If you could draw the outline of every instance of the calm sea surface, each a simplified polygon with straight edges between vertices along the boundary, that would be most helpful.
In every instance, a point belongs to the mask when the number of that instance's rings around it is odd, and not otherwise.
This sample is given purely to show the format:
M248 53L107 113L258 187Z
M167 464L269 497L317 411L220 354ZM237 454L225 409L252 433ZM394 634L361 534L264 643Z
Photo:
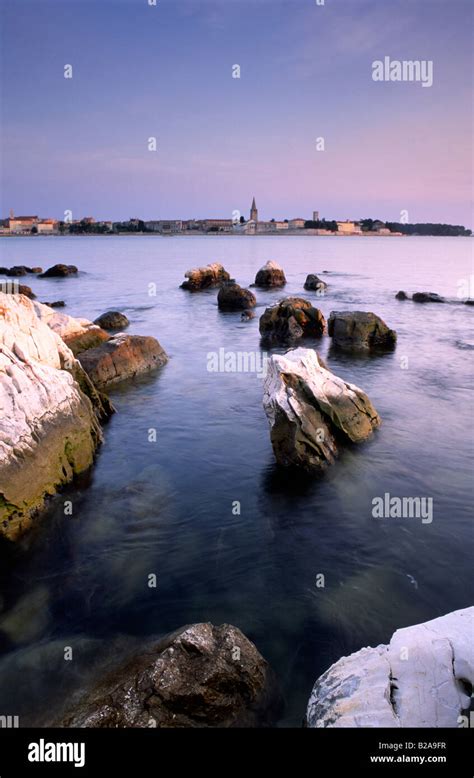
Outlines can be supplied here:
M462 305L419 305L394 299L397 290L438 292L453 300L472 272L472 240L460 238L396 238L216 237L179 238L140 237L24 238L1 240L1 263L49 266L58 262L79 265L81 276L65 280L26 279L41 300L66 300L66 313L92 319L109 308L124 311L132 322L128 332L156 336L171 358L161 372L115 387L110 393L118 412L105 429L105 440L90 478L64 492L74 505L72 518L63 516L63 495L37 527L14 548L0 548L0 714L20 714L20 726L47 721L89 678L135 646L193 621L229 622L240 627L277 671L287 703L281 726L300 726L314 679L341 655L389 640L394 630L473 604L472 549L472 360L474 345L474 308ZM259 352L258 317L266 306L289 294L313 298L327 317L331 310L371 310L398 332L398 346L392 354L367 358L332 354L327 337L317 346L333 371L367 391L384 422L369 444L346 451L322 480L290 478L275 467L262 400L262 381L256 374L208 373L207 354L218 350ZM178 289L187 268L220 260L242 286L253 282L257 269L270 258L284 266L288 281L285 291L258 292L257 318L242 324L239 314L221 314L216 307L216 290L193 295ZM434 498L434 519L428 524L416 519L373 519L372 498L386 494ZM307 272L323 273L330 288L323 299L302 290ZM232 502L241 501L241 515L233 515ZM150 574L157 575L157 588L147 586ZM73 661L64 660L65 647L72 647ZM325 587L316 586L317 575L324 574ZM149 442L149 429L156 429L156 442ZM156 284L156 296L149 296L150 284Z

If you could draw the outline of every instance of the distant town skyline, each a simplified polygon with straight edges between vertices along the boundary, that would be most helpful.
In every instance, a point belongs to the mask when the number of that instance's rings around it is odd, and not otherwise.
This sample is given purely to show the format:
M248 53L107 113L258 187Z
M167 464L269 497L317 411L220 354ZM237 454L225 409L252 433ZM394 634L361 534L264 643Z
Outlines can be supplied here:
M248 219L248 193L255 194L261 219L310 218L314 209L327 219L354 220L370 217L397 223L405 211L409 222L458 223L472 228L472 3L468 0L394 0L389 4L371 0L326 0L324 7L307 0L158 0L156 7L143 0L2 0L2 129L1 214L38 214L59 220L70 210L75 220L91 214L98 220L231 218L237 209ZM372 64L387 58L432 62L432 85L425 89L420 83L373 81Z

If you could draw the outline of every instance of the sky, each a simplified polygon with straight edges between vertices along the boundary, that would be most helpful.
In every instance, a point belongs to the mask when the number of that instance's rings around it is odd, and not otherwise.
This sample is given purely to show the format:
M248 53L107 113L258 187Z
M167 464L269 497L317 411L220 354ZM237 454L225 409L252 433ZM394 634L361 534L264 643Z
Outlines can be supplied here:
M256 197L260 219L311 218L314 209L327 219L356 219L370 217L399 222L403 211L410 222L447 222L472 227L472 95L473 51L472 32L473 0L328 0L321 6L317 0L155 0L99 0L0 0L1 58L1 127L0 213L61 218L70 210L74 219L92 215L97 219L231 218L236 210L248 217L252 196ZM434 85L424 88L420 82L373 81L372 62L383 59L432 61ZM66 64L72 66L72 78L64 78ZM156 151L149 149L149 138L156 138ZM240 78L233 78L234 66L240 66Z

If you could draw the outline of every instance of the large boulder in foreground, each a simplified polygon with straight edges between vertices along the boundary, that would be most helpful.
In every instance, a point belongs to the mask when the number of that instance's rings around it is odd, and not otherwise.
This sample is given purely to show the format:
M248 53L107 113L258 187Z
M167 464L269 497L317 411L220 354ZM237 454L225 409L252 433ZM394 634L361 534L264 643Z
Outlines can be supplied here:
M412 301L420 303L444 303L445 299L437 293L429 292L417 292L412 294Z
M72 317L66 314L57 312L47 305L40 303L35 303L35 311L38 317L63 340L75 356L86 350L96 347L109 339L110 335L101 328L87 319Z
M469 607L421 624L397 630L388 645L380 645L374 648L365 648L336 662L318 679L312 691L307 710L307 726L317 728L367 727L398 728L410 727L421 728L459 727L463 723L460 717L469 715L472 686L474 682L474 607Z
M317 352L311 349L298 348L283 355L274 355L269 359L264 385L264 408L270 424L270 435L273 449L277 462L284 466L295 466L309 472L321 472L334 463L341 445L344 441L358 443L367 440L380 424L380 418L366 394L357 386L347 383L329 371L323 364Z
M255 307L256 303L255 295L249 290L243 288L235 282L227 282L220 288L217 299L219 309L225 311L229 311L244 310L250 308Z
M316 291L317 294L321 296L323 295L328 287L327 283L323 281L315 274L308 274L304 286L305 289L309 291Z
M213 626L209 622L187 626L154 645L116 669L62 717L58 726L80 728L211 728L261 727L273 724L280 711L280 700L271 670L256 648L239 629L230 625Z
M94 324L105 330L122 330L127 328L130 323L128 319L124 314L117 311L107 311L94 320Z
M75 276L79 273L78 268L74 265L57 264L40 274L39 278L54 278L52 277L61 278Z
M95 386L100 389L162 366L168 361L168 357L158 341L154 338L149 336L135 336L120 334L111 338L106 342L95 348L82 352L79 357L82 366Z
M279 264L274 261L267 261L267 263L257 272L255 280L255 287L268 288L281 287L286 284L286 279L284 271Z
M284 299L276 305L266 309L259 322L259 328L262 340L268 344L289 344L303 337L321 337L325 330L326 324L325 319L321 311L313 306L311 302L303 298L290 297Z
M394 349L396 342L397 336L395 331L389 328L381 318L374 313L359 311L347 311L343 312L331 312L328 324L328 333L332 338L332 345L346 351L364 351L369 352L373 350Z
M0 533L14 540L30 526L35 516L44 506L47 497L54 494L60 486L72 480L74 476L88 469L93 461L96 448L102 439L98 417L108 415L100 397L63 341L36 315L35 304L22 295L7 295L0 293L0 405L2 412L0 419Z
M219 286L223 283L230 280L230 275L220 263L213 263L204 267L188 270L185 274L186 281L181 284L181 288L191 291L197 291L209 288L214 288Z

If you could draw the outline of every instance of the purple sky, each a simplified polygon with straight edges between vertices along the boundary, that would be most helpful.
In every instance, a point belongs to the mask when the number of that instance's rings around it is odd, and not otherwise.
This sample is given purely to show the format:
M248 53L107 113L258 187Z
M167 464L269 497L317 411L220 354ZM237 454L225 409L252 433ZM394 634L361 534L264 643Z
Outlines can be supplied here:
M2 0L2 146L1 214L37 214L62 218L68 208L76 219L89 214L101 219L231 217L235 208L247 215L254 194L261 218L310 217L314 209L327 218L359 218L370 216L398 222L404 209L410 220L472 224L472 0L326 0L322 7L313 0L157 0L156 8L144 0ZM433 60L434 82L430 89L416 83L373 82L371 62L384 59ZM157 137L157 152L147 150L148 137ZM64 65L73 65L73 79L64 79ZM232 65L241 66L241 79L232 79ZM317 137L324 137L325 151L316 151Z

